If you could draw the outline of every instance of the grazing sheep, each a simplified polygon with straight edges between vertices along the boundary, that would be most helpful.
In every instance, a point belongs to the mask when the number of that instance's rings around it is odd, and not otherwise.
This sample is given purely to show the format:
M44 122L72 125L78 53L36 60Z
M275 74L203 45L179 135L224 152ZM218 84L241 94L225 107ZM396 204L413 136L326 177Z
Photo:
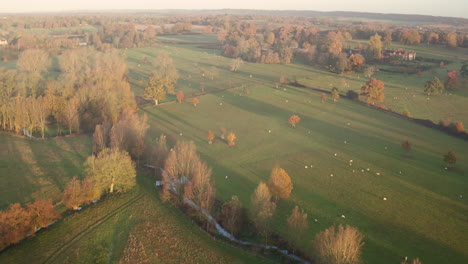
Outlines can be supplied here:
M368 171L370 171L370 168L365 169Z
M225 179L228 179L228 176L226 174Z
M375 174L379 176L381 174L378 172Z
M222 103L219 103L220 106L222 106Z
M334 155L336 158L337 154L337 153L335 153Z
M388 199L385 197L382 199L385 201Z
M309 167L306 165L305 168L306 169Z
M331 174L330 173L330 177L333 177L335 175Z
M268 130L269 133L271 133L271 130Z
M347 141L345 139L344 144L347 144Z
M314 219L314 222L318 222L318 220L316 219Z
M351 163L354 161L352 160L348 161Z
M341 218L345 219L347 217L345 215L341 215Z
M181 136L184 134L180 133L180 137Z
M288 103L288 100L284 101L287 103Z

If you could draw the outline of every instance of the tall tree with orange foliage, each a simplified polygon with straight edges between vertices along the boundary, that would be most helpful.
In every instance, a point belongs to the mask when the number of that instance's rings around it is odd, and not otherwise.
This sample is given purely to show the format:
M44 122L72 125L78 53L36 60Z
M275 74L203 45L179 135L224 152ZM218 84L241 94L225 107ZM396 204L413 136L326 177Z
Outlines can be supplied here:
M184 95L183 91L179 91L176 96L178 103L183 103L181 102L185 100L185 93Z
M367 81L365 85L361 87L361 94L359 95L365 96L366 100L366 102L370 104L374 104L377 102L383 102L384 100L384 84L382 81L375 79L377 78L372 78Z
M281 198L282 199L288 199L293 188L293 186L291 180L289 176L284 169L277 167L272 169L268 183L268 187L272 195L277 199Z
M211 144L212 144L214 139L215 139L215 137L214 133L210 130L209 130L207 135L208 143Z
M296 115L293 115L289 117L288 122L293 128L295 128L297 124L301 121L301 118L300 117Z
M447 72L445 83L445 88L448 89L456 89L458 86L458 78L459 72L455 70L454 70Z
M51 200L45 200L41 199L27 204L28 213L29 211L31 218L31 224L33 229L35 230L38 228L46 227L47 225L51 223L55 220L61 218L60 214L55 211Z
M236 136L235 133L231 132L227 135L228 145L230 146L234 146L237 144L234 141L236 140Z

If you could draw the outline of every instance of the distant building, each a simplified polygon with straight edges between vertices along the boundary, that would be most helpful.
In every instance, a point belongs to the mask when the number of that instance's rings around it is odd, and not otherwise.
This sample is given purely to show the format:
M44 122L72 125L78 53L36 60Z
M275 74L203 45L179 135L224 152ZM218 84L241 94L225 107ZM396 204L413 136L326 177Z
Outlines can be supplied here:
M1 39L0 37L0 46L7 45L8 45L8 41L4 39Z
M416 52L403 50L404 49L400 49L396 50L383 50L382 53L382 57L385 58L396 57L400 59L401 60L410 61L414 61L416 58Z

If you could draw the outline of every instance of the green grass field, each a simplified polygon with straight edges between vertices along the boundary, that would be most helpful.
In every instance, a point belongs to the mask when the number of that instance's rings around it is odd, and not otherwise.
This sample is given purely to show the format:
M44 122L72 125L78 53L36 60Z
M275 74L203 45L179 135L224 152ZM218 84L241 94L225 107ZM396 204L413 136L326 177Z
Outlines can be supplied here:
M0 209L4 209L11 203L18 202L24 204L40 198L52 198L54 203L59 202L61 198L61 193L70 179L74 176L81 176L84 162L91 153L91 137L79 137L57 138L42 140L31 140L3 134L0 134L0 183Z
M249 207L250 195L260 181L267 181L271 168L276 165L283 167L290 175L295 186L290 199L279 203L275 221L275 230L283 234L287 217L296 204L305 209L309 216L310 228L307 241L303 242L302 249L309 251L311 247L310 242L316 233L335 223L349 224L357 227L366 235L363 256L366 263L397 263L406 256L421 258L424 263L465 263L468 259L466 234L468 226L464 220L468 208L465 195L468 185L466 177L468 170L468 143L441 133L343 99L335 104L329 100L324 104L320 104L320 94L290 87L277 88L272 83L278 80L280 75L297 76L316 82L323 88L328 86L327 79L339 81L340 76L303 65L274 65L244 64L239 72L231 75L249 80L251 94L244 96L241 89L221 92L201 97L199 106L193 107L190 103L166 105L145 110L152 124L149 135L154 138L163 132L172 140L194 140L202 157L213 169L219 199L226 200L232 195L238 195L245 206ZM214 130L219 136L218 127L225 127L237 135L237 146L230 148L219 137L213 145L208 145L205 137L208 130ZM165 48L178 51L172 54L181 72L194 70L177 62L187 56L189 61L198 56L200 62L211 55L187 49ZM445 170L441 155L450 150L456 151L459 161L454 171ZM289 128L287 118L293 114L301 115L302 121L297 129ZM414 146L410 154L406 154L399 144L408 139ZM129 50L129 59L141 52L149 53L145 50ZM181 89L189 91L189 87L181 85ZM228 62L222 57L223 65ZM339 218L343 214L347 219ZM353 160L351 167L348 160Z

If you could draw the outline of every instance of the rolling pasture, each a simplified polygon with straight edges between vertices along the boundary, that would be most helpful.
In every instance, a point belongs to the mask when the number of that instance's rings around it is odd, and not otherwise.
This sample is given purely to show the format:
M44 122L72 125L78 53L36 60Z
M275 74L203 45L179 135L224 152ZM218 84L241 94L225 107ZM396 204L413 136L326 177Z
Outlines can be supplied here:
M320 103L320 94L305 89L275 85L280 76L297 77L299 81L309 80L312 87L330 89L330 81L339 84L341 78L353 78L362 85L364 78L357 75L340 76L304 65L265 65L244 63L238 72L228 72L230 60L200 51L191 45L185 47L161 47L171 54L182 77L177 86L187 95L200 92L194 87L197 82L186 78L189 74L200 77L200 67L218 67L220 75L212 81L206 80L206 87L211 94L200 96L200 103L196 108L189 102L169 104L156 107L146 107L141 111L148 114L151 127L148 136L154 138L164 132L173 143L177 140L194 140L202 157L212 167L219 200L226 200L237 194L245 207L249 207L251 194L260 181L267 181L271 168L277 165L288 171L294 185L291 199L279 202L274 221L274 230L285 236L286 219L296 204L308 213L310 228L300 248L308 252L315 234L333 224L349 224L358 228L365 236L363 258L366 263L397 263L407 256L411 258L419 257L425 263L465 263L468 259L466 234L468 226L465 220L468 207L466 200L468 162L468 142L447 135L382 112L342 99L335 103L329 99L324 103ZM128 51L130 77L139 80L151 69L149 65L135 67L139 58L156 54L157 49L134 49ZM236 133L237 145L230 148L219 136L220 126ZM454 170L446 170L441 156L450 150L456 152L458 161ZM295 130L287 124L287 118L293 114L298 115L303 119ZM218 137L213 145L207 145L206 133L212 129ZM400 145L405 140L409 140L414 148L407 153ZM386 83L386 92L401 91L402 87ZM237 84L237 89L226 90L229 80ZM134 82L134 92L142 94L143 89ZM410 83L412 92L422 88ZM463 107L464 97L460 90L461 103L457 107ZM434 110L439 107L437 102L432 101Z

